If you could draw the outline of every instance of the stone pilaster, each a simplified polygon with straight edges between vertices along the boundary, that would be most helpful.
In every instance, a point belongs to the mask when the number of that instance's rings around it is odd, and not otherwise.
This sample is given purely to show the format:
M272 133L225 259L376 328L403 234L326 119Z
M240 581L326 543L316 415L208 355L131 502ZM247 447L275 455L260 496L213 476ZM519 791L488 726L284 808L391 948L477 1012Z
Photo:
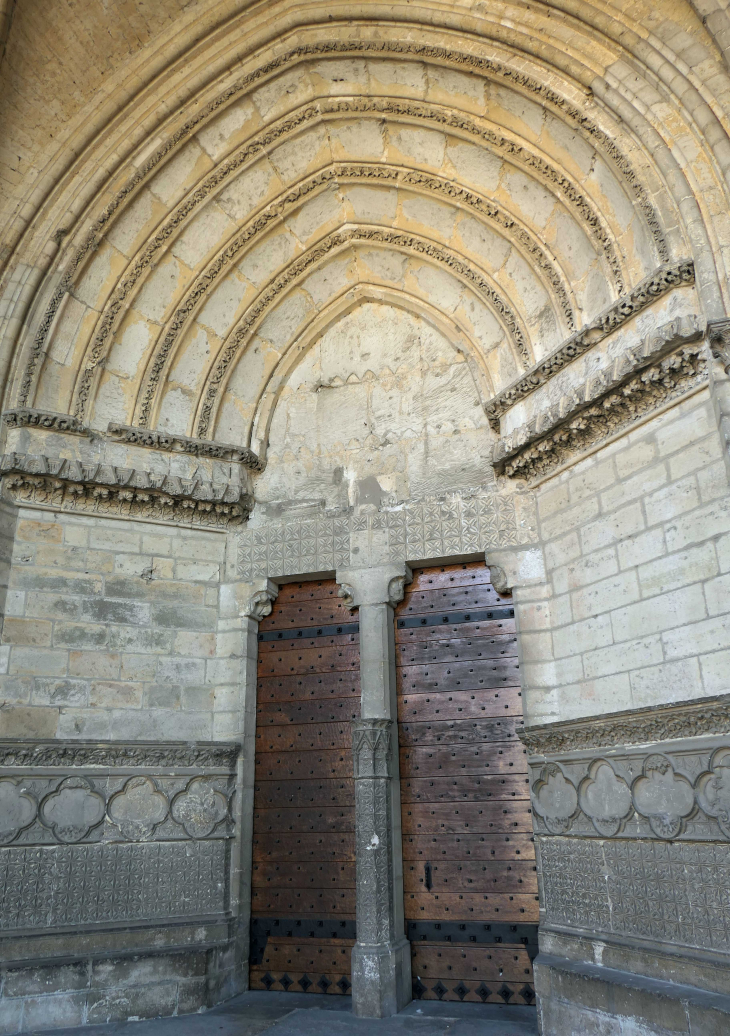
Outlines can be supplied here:
M235 987L230 994L248 989L248 966L250 939L253 807L255 760L257 668L258 654L258 622L271 612L273 603L279 591L278 585L266 578L257 584L237 583L223 587L221 625L227 626L224 633L219 632L219 643L222 636L228 638L228 651L239 656L238 730L236 736L241 745L237 786L239 804L237 850L233 864L232 885L237 925L235 937Z
M359 608L361 688L361 718L353 723L353 744L356 805L357 889L357 940L352 956L353 1012L360 1017L391 1017L411 1000L410 945L404 934L403 889L395 670L394 606L402 599L405 584L412 576L404 563L338 574L342 595L351 608Z

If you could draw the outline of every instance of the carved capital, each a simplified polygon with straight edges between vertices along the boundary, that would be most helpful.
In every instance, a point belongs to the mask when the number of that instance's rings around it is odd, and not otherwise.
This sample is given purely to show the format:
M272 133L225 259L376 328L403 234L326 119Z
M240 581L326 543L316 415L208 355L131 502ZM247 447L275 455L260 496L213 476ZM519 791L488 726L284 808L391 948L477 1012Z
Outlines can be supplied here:
M352 609L367 605L387 604L394 608L403 598L405 585L412 580L412 572L406 563L395 563L388 565L337 573L337 581L340 585L338 593L348 607Z
M708 324L707 333L709 345L713 357L721 363L726 374L730 374L730 319L712 321Z
M379 778L387 778L391 776L390 767L391 741L393 721L389 719L359 719L352 722L354 773L355 780Z
M273 604L279 592L279 586L271 580L266 580L266 584L262 588L255 591L251 596L242 610L242 616L258 621L267 616L271 613Z

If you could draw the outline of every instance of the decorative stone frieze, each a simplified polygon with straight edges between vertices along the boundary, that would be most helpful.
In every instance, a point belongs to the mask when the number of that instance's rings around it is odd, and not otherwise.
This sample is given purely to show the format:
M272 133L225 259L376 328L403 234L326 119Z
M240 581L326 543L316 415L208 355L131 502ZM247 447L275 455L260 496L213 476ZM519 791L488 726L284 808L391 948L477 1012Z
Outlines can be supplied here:
M0 876L5 886L0 928L8 932L94 924L173 919L187 916L222 915L228 907L229 891L228 871L235 824L232 808L238 744L180 743L160 744L17 742L0 742Z
M575 335L571 337L549 356L521 375L519 379L485 405L485 411L492 427L498 432L500 417L516 403L523 399L564 367L647 307L658 298L677 287L694 283L694 264L690 259L677 264L663 267L627 295L623 296L604 313Z
M132 446L139 446L166 452L183 453L195 456L241 464L245 467L258 472L263 470L264 466L253 451L248 448L175 434L149 430L149 429L112 423L108 425L107 434L110 439Z
M495 444L492 463L497 473L530 481L544 476L582 451L597 444L668 402L689 391L707 378L708 370L703 343L684 347L652 364L653 360L680 342L697 340L703 334L698 318L678 318L646 337L639 346L618 357L610 366L599 371L571 393Z
M39 455L10 453L0 458L0 472L6 492L17 503L47 508L115 517L125 517L223 529L244 522L251 510L254 499L240 484L210 482L197 478L186 478L100 463L88 463Z
M530 532L525 515L517 515L515 496L486 491L472 496L454 496L408 504L367 514L343 514L335 516L294 516L284 520L272 521L240 531L238 561L240 579L248 581L267 576L279 577L334 570L348 570L364 563L361 536L367 539L371 563L380 565L384 559L396 562L407 559L412 561L482 552L486 549L518 545L530 538ZM352 554L353 545L358 546L358 554Z
M89 435L89 429L78 419L70 415L44 411L30 408L19 408L4 412L2 416L3 423L9 428L37 427L46 430L85 435Z
M518 730L518 735L532 756L551 756L569 752L628 745L636 745L716 734L730 734L730 695L722 695L638 710L629 710L556 723L525 727Z

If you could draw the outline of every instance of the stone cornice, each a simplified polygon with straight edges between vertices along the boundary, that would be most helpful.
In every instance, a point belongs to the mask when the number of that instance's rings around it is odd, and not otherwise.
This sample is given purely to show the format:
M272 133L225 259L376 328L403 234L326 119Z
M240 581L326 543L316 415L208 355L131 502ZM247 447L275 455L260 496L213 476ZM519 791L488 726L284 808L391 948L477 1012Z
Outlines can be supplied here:
M494 445L492 462L498 474L533 480L544 476L578 452L590 447L691 388L707 374L707 364L702 344L677 350L679 344L698 341L703 333L702 324L696 316L676 319L647 335L638 346L619 356L610 366L598 371L552 406L540 412L531 422L516 429Z
M107 430L108 439L132 446L138 446L166 452L181 453L240 464L254 471L262 471L264 466L259 460L256 454L248 448L171 433L166 433L132 426L110 423Z
M690 259L676 264L662 267L628 294L623 296L599 317L565 342L546 358L528 370L502 392L484 406L491 427L498 431L500 418L503 414L574 360L644 309L657 299L678 286L694 284L694 264Z
M531 755L544 756L583 750L611 748L616 746L659 743L670 740L730 732L730 695L722 695L638 710L628 710L600 716L594 716L550 724L527 726L517 730L518 736Z
M62 767L112 768L143 767L165 768L174 767L197 768L219 768L230 772L234 769L240 750L240 744L228 742L117 742L19 740L0 740L0 767Z
M214 483L195 478L186 478L100 463L87 463L38 455L10 453L0 458L0 473L5 489L17 503L69 511L152 520L161 520L172 523L223 528L241 523L251 511L254 502L243 486L231 483Z

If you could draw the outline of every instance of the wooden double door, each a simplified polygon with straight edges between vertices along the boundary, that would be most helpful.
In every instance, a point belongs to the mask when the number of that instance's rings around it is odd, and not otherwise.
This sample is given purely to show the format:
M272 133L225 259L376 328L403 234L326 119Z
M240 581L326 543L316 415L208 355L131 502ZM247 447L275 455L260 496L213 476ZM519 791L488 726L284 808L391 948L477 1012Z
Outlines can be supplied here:
M411 942L414 998L525 1004L535 1002L531 962L537 947L538 901L526 755L514 731L522 719L513 607L510 598L495 592L483 562L417 570L395 617L406 931ZM260 622L253 838L251 988L346 994L350 992L350 957L355 938L355 823L351 723L360 713L358 616L343 605L334 579L283 585L270 615Z
M350 993L350 958L355 939L355 829L351 721L360 715L359 639L357 618L343 605L334 580L283 585L270 615L260 622L257 693L257 721L254 794L250 988L337 994Z
M512 598L496 593L483 562L417 570L396 613L396 642L406 931L411 943L414 998L519 1004L534 1004L532 961L537 951L538 895L526 753L515 732L523 717Z

